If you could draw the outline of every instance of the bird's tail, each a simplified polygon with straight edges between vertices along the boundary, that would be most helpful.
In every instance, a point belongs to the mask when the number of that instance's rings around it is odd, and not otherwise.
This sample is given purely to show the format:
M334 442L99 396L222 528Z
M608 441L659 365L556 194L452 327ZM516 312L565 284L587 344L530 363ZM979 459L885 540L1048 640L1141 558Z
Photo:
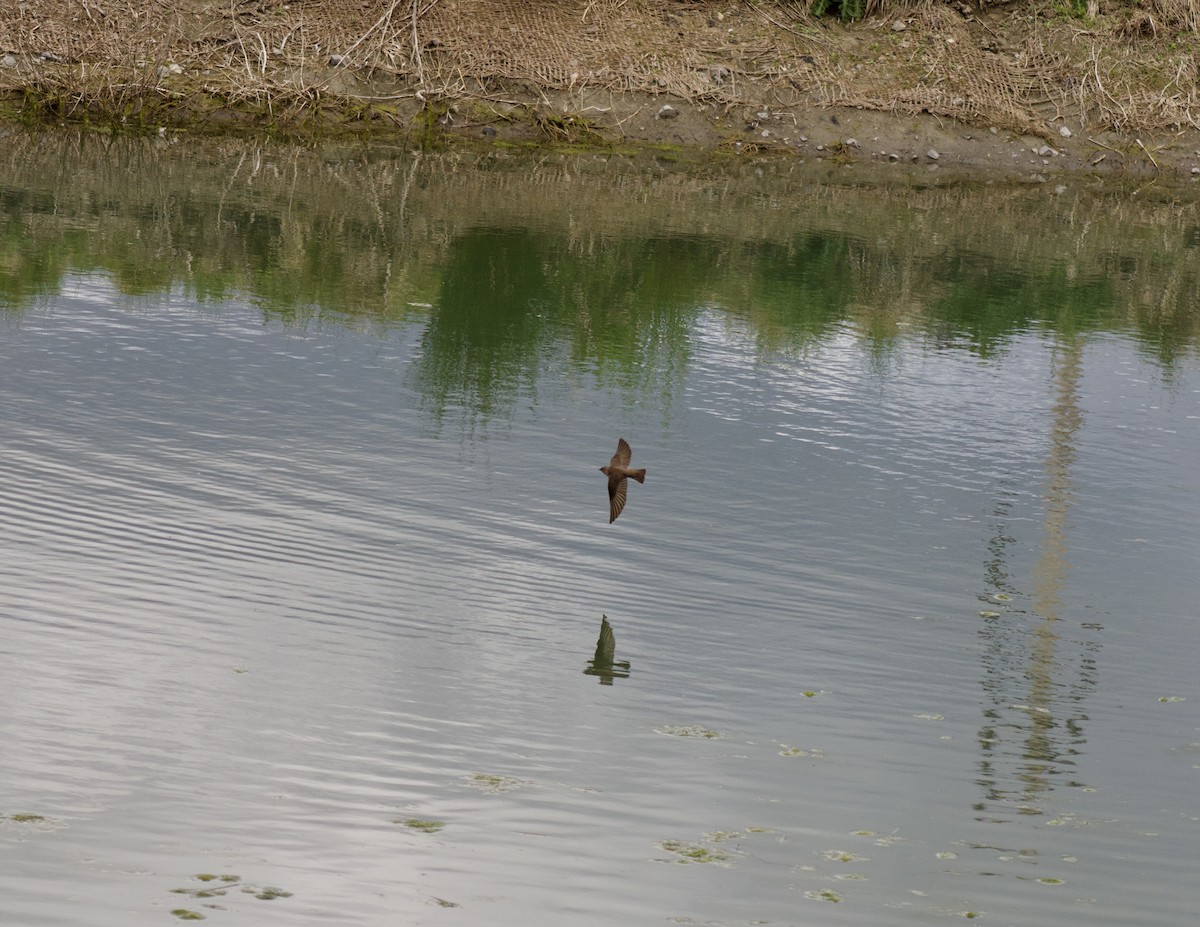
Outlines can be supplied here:
M627 472L627 476L634 479L638 482L644 484L646 473L646 469L642 468L637 470L630 470Z

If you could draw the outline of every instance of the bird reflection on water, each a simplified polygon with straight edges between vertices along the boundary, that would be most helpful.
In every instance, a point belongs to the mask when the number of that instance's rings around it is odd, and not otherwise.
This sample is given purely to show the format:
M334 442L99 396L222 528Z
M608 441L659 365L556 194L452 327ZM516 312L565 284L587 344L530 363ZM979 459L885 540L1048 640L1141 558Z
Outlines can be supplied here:
M593 659L589 661L583 672L588 675L599 676L601 685L611 686L615 678L629 678L631 665L629 661L615 661L615 636L607 617L602 615L601 627Z

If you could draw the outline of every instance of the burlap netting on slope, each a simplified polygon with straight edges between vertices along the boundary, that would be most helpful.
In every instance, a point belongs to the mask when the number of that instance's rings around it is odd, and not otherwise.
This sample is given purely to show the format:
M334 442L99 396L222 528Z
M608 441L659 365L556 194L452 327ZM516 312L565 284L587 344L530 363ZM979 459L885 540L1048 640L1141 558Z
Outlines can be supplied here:
M443 99L519 90L646 92L692 103L765 106L840 105L903 113L925 112L1024 131L1036 131L1052 119L1069 115L1112 128L1197 126L1197 66L1194 54L1172 58L1160 81L1143 79L1161 60L1140 58L1136 38L1096 29L1083 32L1049 20L997 30L971 8L933 2L879 3L876 15L849 28L813 19L793 0L745 0L721 4L672 0L395 0L391 4L320 0L221 2L178 0L168 6L113 0L102 5L76 0L22 0L10 15L0 16L0 88L55 87L77 93L178 91L211 92L303 103L318 94L371 97L392 95Z

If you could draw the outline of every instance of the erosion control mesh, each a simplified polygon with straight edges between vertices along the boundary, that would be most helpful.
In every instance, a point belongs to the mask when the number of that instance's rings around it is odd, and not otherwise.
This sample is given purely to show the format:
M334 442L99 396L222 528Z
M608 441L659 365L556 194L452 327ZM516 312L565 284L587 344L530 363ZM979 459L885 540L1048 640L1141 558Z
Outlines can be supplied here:
M733 0L722 4L687 0L400 0L366 3L355 0L220 0L145 4L126 0L0 0L0 90L59 92L81 104L116 109L138 98L204 94L300 107L322 100L452 99L510 91L638 91L701 104L785 107L828 105L953 117L1029 132L1065 115L1115 130L1167 130L1199 126L1196 0L1149 0L1135 15L1119 4L1107 18L1104 3L1087 26L1026 4L972 6L928 0L871 3L869 19L852 25L810 18L805 4L788 0ZM1174 44L1168 56L1147 40L1169 34Z

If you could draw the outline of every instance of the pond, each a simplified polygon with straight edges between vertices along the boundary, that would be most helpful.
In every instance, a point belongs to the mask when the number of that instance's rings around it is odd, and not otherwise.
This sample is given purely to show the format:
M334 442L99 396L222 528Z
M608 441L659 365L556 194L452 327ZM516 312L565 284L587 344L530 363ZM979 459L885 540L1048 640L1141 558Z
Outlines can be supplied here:
M958 917L1014 925L1172 925L1194 917L1200 759L1197 556L1200 545L1200 220L1190 188L953 184L778 162L691 165L622 156L313 148L10 132L0 166L0 455L0 860L0 914L5 924L128 927L203 918L214 924L928 924ZM647 474L611 525L603 467L624 437Z

